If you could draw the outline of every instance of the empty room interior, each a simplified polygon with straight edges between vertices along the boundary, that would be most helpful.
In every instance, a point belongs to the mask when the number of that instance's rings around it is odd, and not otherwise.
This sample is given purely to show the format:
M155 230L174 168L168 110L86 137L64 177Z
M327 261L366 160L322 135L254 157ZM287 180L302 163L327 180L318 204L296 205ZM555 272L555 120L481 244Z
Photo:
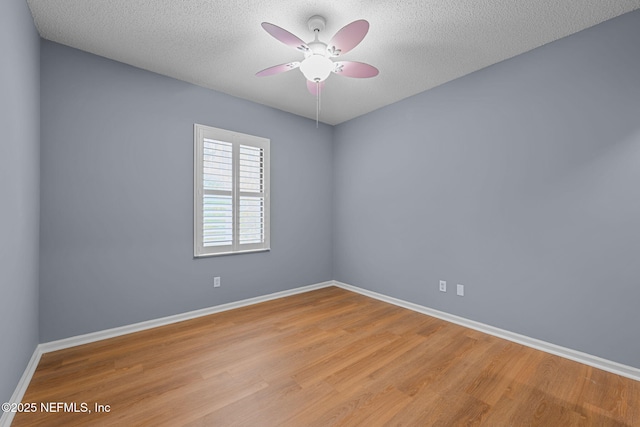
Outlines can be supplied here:
M0 204L0 400L4 404L0 426L115 425L224 426L434 425L539 426L640 426L640 0L355 2L259 2L83 0L3 0L0 4Z

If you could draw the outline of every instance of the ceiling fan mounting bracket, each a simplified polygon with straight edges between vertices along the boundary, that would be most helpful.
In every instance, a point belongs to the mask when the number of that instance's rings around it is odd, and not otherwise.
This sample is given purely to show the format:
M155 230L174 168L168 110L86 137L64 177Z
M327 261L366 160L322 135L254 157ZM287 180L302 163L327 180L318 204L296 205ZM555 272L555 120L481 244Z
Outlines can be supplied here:
M308 27L311 32L320 32L324 30L326 25L326 19L323 17L319 15L315 15L308 19L307 23Z

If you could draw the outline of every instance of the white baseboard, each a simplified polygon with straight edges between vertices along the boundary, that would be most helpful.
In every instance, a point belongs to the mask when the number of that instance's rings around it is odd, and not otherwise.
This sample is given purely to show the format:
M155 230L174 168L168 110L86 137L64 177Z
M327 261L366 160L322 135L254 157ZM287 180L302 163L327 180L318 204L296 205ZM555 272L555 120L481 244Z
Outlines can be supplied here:
M9 401L11 403L18 403L22 401L22 398L28 387L38 365L42 352L39 344L34 351L30 360L14 392ZM15 412L3 412L0 418L0 427L9 427L11 424L15 415Z
M179 314L109 329L40 344L42 353L46 353L102 340L140 331L196 318L251 305L271 300L285 297L331 286L333 286L333 281L328 281L311 285L296 288L262 296L247 299L206 308Z
M395 305L466 327L520 344L584 364L638 381L640 381L640 369L571 349L495 327L413 303L337 281L332 281L335 286Z

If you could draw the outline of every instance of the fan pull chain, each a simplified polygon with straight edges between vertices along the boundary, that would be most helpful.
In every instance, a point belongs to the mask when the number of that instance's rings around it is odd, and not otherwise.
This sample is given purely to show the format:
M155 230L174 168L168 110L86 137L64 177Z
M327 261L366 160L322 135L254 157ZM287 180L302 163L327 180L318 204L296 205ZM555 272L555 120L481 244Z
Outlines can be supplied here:
M320 105L320 94L319 81L316 81L316 95L317 99L316 106L316 128L318 128L319 115Z

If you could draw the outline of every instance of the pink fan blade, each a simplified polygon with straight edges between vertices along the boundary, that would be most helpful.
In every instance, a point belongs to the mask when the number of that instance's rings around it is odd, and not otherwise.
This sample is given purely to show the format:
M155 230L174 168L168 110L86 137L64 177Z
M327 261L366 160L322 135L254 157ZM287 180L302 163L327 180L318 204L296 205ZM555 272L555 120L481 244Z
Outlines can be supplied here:
M275 38L283 43L300 51L305 52L309 51L309 47L299 38L286 30L271 23L263 22L261 25L265 30Z
M324 87L325 81L318 83L307 80L306 82L307 84L307 88L311 94L315 96L318 94L318 90L322 91Z
M288 71L300 67L300 62L292 62L290 63L282 64L267 68L257 73L256 72L256 76L261 77L270 76Z
M360 78L368 78L377 76L379 73L378 69L368 64L359 62L349 61L339 61L335 63L335 67L333 72L337 74L349 77Z
M357 46L363 39L367 33L369 28L369 23L365 20L358 20L347 25L337 32L330 41L327 47L328 53L332 56L336 56L343 55Z

